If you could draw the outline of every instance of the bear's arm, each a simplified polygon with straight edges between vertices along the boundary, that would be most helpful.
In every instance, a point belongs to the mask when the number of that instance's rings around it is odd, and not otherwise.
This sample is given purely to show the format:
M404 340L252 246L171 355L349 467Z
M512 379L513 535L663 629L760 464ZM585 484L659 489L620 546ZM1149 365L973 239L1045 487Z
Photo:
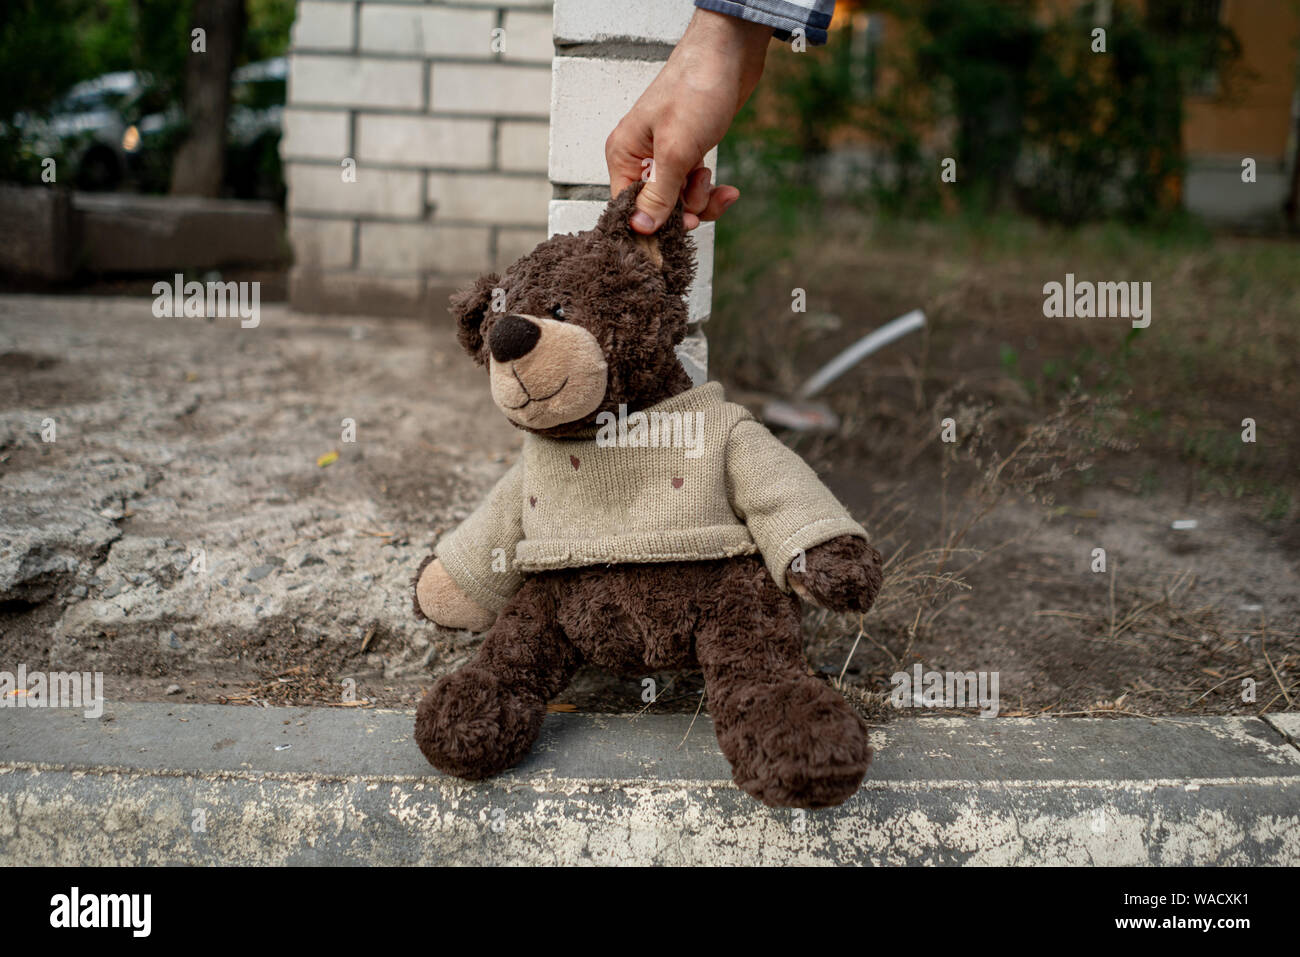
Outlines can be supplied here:
M757 421L745 419L730 431L726 448L726 467L729 502L734 512L746 524L775 582L784 590L788 589L787 570L793 558L820 544L844 535L868 539L865 531L817 477L812 468Z
M435 547L435 554L456 586L479 606L498 614L522 584L522 576L514 567L516 547L523 537L522 521L523 467L521 459L502 477L479 506L463 523L443 537Z

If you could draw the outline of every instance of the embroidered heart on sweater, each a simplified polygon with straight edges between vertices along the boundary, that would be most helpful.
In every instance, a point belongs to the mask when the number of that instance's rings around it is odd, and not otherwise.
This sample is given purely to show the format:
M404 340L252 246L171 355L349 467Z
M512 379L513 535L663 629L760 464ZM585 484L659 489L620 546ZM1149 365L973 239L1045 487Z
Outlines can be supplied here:
M570 461L574 469L577 470L579 469L580 461L577 457L570 455Z
M680 477L673 477L671 480L672 487L675 489L679 489L683 487L684 479Z
M529 501L531 507L535 508L538 499L534 496L530 496Z

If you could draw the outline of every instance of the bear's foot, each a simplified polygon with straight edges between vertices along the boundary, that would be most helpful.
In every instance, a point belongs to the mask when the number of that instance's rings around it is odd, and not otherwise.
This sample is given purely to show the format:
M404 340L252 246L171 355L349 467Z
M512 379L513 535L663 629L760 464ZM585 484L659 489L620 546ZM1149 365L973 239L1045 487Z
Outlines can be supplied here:
M740 679L719 696L710 691L710 705L720 746L731 763L736 785L768 806L818 808L841 804L856 792L873 757L864 722L838 692L824 682L801 673L785 677L767 675L749 680Z
M473 780L489 777L515 765L528 753L539 734L545 712L545 702L538 696L514 691L489 672L469 666L443 677L425 697L418 708L414 736L421 751L433 766L444 773Z

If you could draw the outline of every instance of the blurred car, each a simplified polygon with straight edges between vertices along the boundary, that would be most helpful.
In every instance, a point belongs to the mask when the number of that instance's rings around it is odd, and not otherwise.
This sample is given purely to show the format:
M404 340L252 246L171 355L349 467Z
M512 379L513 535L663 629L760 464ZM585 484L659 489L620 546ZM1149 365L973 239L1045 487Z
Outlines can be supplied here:
M129 148L138 145L138 133L128 133L131 127L128 117L134 105L151 82L147 75L128 71L107 74L75 85L55 103L46 117L24 114L15 118L15 124L31 152L39 156L57 157L65 167L71 167L71 179L79 188L89 190L115 189L126 177Z
M78 84L59 99L46 117L24 116L17 118L20 131L30 150L37 155L58 157L61 165L71 168L71 180L83 190L112 190L128 183L143 191L164 192L168 189L172 159L186 131L186 117L180 103L169 99L148 73L126 71L107 74ZM236 198L284 199L278 148L287 80L287 59L280 57L239 67L231 74L231 103L227 126L226 192Z

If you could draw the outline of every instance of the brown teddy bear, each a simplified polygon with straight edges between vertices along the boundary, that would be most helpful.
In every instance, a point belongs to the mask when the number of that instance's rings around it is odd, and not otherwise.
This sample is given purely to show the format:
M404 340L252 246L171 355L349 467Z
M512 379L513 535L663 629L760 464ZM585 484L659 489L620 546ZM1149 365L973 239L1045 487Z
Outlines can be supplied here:
M654 237L641 237L628 227L639 183L612 200L593 231L550 238L498 276L486 275L451 300L460 343L489 374L492 399L511 422L527 433L519 459L465 522L441 540L415 576L415 612L443 626L487 632L478 652L465 666L439 680L419 706L414 737L430 763L448 774L479 780L517 764L538 737L548 701L561 692L584 661L630 677L696 665L702 669L717 737L739 787L770 806L814 807L840 804L856 791L872 758L865 724L831 686L810 674L802 654L800 595L836 611L865 611L881 584L881 558L864 533L808 466L714 383L693 387L674 350L687 331L686 293L694 272L693 246L684 229L680 207Z

